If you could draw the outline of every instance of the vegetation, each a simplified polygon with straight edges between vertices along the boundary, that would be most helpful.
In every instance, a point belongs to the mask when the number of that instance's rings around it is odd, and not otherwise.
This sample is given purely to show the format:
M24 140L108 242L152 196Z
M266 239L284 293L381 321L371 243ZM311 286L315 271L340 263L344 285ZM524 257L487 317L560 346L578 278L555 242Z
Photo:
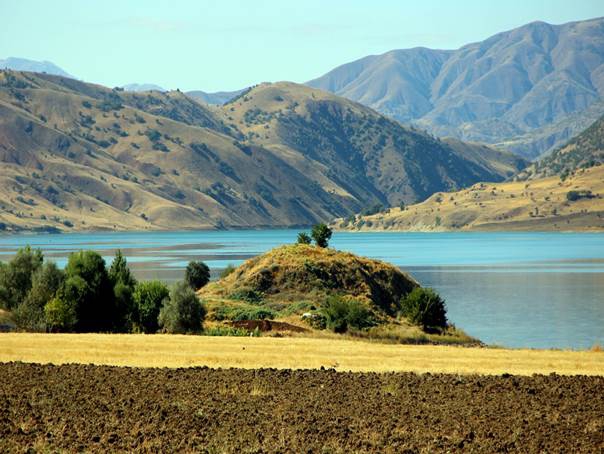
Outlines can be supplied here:
M226 277L236 270L236 268L234 265L230 264L229 263L221 273L220 276L221 279Z
M352 300L348 300L338 296L330 296L321 311L325 318L326 322L326 327L337 333L342 333L346 332L351 328L358 330L372 326L376 324L373 314L366 306L358 301Z
M158 321L160 326L164 332L182 334L197 333L202 330L202 323L205 317L206 311L205 305L201 303L192 288L186 284L181 282L176 284L170 291L170 298L165 300L160 312Z
M185 272L185 280L188 285L194 290L198 290L204 286L209 282L210 278L210 271L208 266L204 263L200 261L191 261L187 266Z
M153 333L157 331L159 327L158 320L161 308L165 300L169 298L170 293L168 287L160 281L153 280L138 283L135 288L133 299L135 307L133 325L135 331L146 333Z
M428 330L436 328L443 328L447 327L446 308L445 302L442 299L433 289L427 288L415 288L401 300L401 314L413 323L421 326L424 330Z
M305 232L299 232L297 238L297 244L301 244L310 245L312 242L312 238Z
M332 230L325 224L321 223L314 226L313 227L311 232L311 236L315 242L317 246L324 248L328 247L328 243L332 235Z

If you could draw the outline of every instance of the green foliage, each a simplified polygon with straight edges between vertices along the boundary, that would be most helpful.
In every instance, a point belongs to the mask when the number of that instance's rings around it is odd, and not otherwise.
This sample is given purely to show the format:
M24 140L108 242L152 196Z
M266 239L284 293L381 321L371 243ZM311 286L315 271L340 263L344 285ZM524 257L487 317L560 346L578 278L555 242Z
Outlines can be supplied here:
M338 296L330 296L327 300L321 310L322 315L325 317L326 327L337 333L343 333L347 331L351 328L356 329L360 329L367 328L376 324L373 314L367 307L360 302L353 300L344 299Z
M312 228L311 235L315 242L317 246L324 248L328 246L328 243L332 235L332 231L325 223L321 223L313 226Z
M263 293L253 289L242 288L232 293L229 297L230 299L244 301L250 304L258 305L263 303L264 297Z
M230 264L228 264L225 269L221 272L220 277L221 279L225 278L235 271L236 269L236 267L234 265Z
M175 285L170 292L170 298L164 301L164 304L160 311L158 322L165 332L185 334L186 333L196 333L202 330L202 323L206 314L206 310L205 305L200 302L192 288L184 282L182 282Z
M14 258L7 264L0 267L0 306L7 310L11 310L21 304L30 290L32 285L32 275L42 266L43 260L43 253L38 249L32 250L30 246L27 246L18 250Z
M233 307L229 306L220 306L214 310L213 317L216 321L230 320L234 321L255 320L273 319L277 316L276 312L266 307L240 306Z
M258 329L250 330L243 328L239 328L228 326L213 326L215 327L208 328L203 331L203 334L207 336L223 336L246 337L260 337L260 332Z
M113 290L105 265L104 259L97 253L93 251L80 251L70 254L65 270L66 276L66 283L74 282L74 278L78 278L82 281L78 283L78 291L74 293L66 292L60 297L68 304L76 307L77 320L76 331L81 332L113 331L120 324L116 312L115 301Z
M418 288L414 289L405 297L401 301L401 315L407 318L410 322L420 326L425 330L431 328L443 328L447 327L446 308L445 302L442 299L433 289L427 288Z
M115 257L109 269L108 275L112 285L115 301L116 317L115 324L118 331L130 331L135 320L135 307L133 295L137 282L128 267L127 262L120 250L117 250Z
M566 197L568 201L576 201L585 198L589 199L594 197L593 193L589 190L572 190L567 192Z
M200 261L191 261L187 266L185 273L185 281L193 290L197 290L201 288L206 285L209 281L210 277L210 271L208 266L204 263Z
M158 320L159 314L164 301L169 298L170 293L168 287L159 280L141 282L136 284L133 296L134 307L133 320L134 329L146 333L154 333L159 329Z
M19 329L30 331L45 331L46 327L44 307L56 294L63 284L64 280L64 272L57 267L55 263L46 263L33 274L32 279L32 286L24 301L14 309L13 313L15 322Z
M44 309L47 328L52 332L64 332L73 330L77 323L76 308L61 298L53 298L50 302L46 304Z
M310 245L312 241L311 237L305 232L299 232L297 238L297 244L301 244Z

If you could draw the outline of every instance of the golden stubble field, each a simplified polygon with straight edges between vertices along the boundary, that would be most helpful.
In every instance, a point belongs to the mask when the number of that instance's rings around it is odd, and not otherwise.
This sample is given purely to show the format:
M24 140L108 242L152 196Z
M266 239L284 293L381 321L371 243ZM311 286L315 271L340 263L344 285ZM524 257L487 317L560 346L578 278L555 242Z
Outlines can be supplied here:
M604 353L597 348L590 351L575 351L456 347L448 346L383 344L353 340L342 340L295 337L223 337L168 335L67 334L66 334L1 333L0 338L0 362L20 361L24 362L62 364L73 363L141 367L168 367L172 368L202 366L217 368L257 368L302 369L333 368L340 371L441 373L494 375L506 373L518 375L546 374L555 373L563 375L604 375Z

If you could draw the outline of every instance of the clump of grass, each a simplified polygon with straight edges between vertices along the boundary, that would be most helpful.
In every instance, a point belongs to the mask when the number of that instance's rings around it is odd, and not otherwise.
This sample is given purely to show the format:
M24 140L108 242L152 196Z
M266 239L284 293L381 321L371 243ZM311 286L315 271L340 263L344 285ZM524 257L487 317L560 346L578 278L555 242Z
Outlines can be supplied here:
M596 343L591 347L590 351L595 352L604 352L604 348L599 343Z
M228 326L215 326L207 328L203 331L203 335L210 336L222 336L245 337L259 337L261 332L257 329L251 331L247 329Z
M225 269L221 272L220 277L220 279L226 278L228 276L236 270L236 268L234 265L230 264L228 264Z

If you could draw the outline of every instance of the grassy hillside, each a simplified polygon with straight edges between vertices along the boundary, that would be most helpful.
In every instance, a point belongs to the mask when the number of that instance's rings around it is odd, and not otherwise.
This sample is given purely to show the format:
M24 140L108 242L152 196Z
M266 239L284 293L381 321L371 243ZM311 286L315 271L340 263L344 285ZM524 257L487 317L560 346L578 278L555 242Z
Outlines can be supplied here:
M422 203L402 208L397 207L369 216L358 216L346 219L337 219L333 224L336 228L352 230L400 230L417 231L462 230L548 230L557 231L580 230L604 230L604 164L579 171L563 180L556 176L527 181L520 181L500 183L479 183L465 190L447 193L437 193Z
M539 178L545 176L559 175L565 178L578 169L588 168L604 163L604 115L583 132L547 156L528 167L518 175L518 179L522 180Z
M201 104L180 92L126 92L53 75L4 71L0 73L0 160L3 170L0 176L0 228L10 231L27 230L61 231L95 229L137 229L224 228L306 225L340 216L345 216L377 203L420 200L436 190L465 186L484 178L500 179L519 168L509 157L485 152L481 159L468 159L456 150L425 135L405 129L370 110L336 97L311 89L297 90L295 84L285 84L296 97L289 102L276 101L274 92L282 86L258 87L221 109ZM366 126L365 141L354 138L362 134L358 115L371 125ZM272 119L264 121L254 108L268 111ZM351 111L355 120L345 123L341 113ZM312 96L329 98L329 103L315 103Z

